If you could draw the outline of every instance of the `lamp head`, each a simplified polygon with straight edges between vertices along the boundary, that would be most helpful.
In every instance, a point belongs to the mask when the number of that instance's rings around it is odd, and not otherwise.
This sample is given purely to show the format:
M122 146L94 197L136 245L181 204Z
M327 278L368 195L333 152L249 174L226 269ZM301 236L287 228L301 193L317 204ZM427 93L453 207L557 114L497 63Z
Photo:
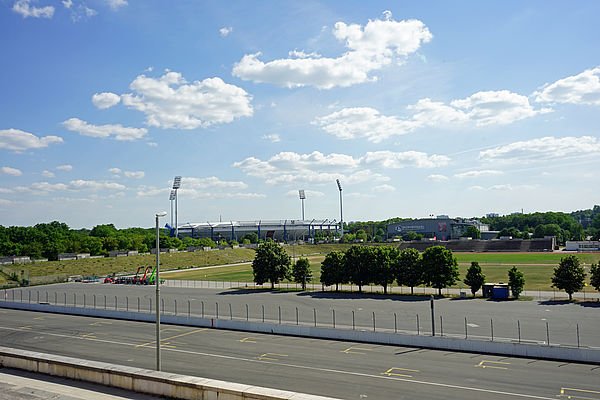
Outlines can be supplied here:
M157 218L158 217L163 217L167 215L167 212L165 211L161 211L163 212L159 212L155 214Z

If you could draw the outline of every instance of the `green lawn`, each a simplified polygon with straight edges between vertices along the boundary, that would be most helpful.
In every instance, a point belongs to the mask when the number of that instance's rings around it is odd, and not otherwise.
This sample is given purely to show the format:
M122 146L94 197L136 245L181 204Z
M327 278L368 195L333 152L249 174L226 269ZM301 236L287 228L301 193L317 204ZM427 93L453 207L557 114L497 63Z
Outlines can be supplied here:
M453 287L460 288L467 287L462 282L471 261L479 261L487 282L508 282L508 271L514 264L524 273L526 280L525 288L529 290L552 290L550 278L553 274L553 270L564 254L541 253L521 254L492 254L456 253L459 264L461 282ZM209 280L243 282L253 282L251 263L243 265L185 272L185 271L164 275L168 279L197 280ZM314 283L320 283L320 263L324 257L310 257L312 274ZM582 261L591 261L598 262L599 254L578 254Z
M466 270L472 261L479 261L488 282L507 282L507 270L515 265L526 275L526 289L550 289L550 279L554 268L565 254L559 253L455 253L460 268L461 278L466 274ZM96 275L101 276L114 273L135 272L139 266L153 266L155 262L155 255L139 255L141 256L76 260L71 261L38 263L10 266L18 271L28 271L31 277L61 274L70 275ZM187 253L162 254L160 258L162 270L184 269L194 266L206 266L237 263L253 260L255 252L250 249L225 249L227 250ZM164 276L173 279L244 281L251 282L253 278L251 264L177 273ZM320 263L327 252L337 250L346 251L351 245L347 244L324 244L320 245L285 246L286 251L296 259L300 256L310 257L314 279L317 283L320 275ZM577 255L586 266L600 261L600 254L586 253ZM4 281L0 275L0 285Z

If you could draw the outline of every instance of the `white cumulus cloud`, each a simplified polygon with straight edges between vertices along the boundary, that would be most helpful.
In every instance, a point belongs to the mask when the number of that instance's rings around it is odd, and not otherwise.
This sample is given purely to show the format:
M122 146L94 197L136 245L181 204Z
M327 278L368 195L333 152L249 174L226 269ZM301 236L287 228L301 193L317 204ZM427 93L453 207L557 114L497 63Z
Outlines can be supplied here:
M125 0L104 0L109 7L114 10L118 10L120 8L128 5L128 2Z
M56 167L56 170L65 171L71 171L73 169L72 165L66 164L64 165L60 165Z
M455 174L454 176L461 179L464 178L475 178L485 176L493 176L502 175L503 173L502 171L496 170L472 170L474 171L469 171L461 173Z
M328 133L339 138L344 139L366 138L370 141L377 143L393 135L401 135L409 132L414 128L414 124L409 121L404 120L391 116L385 116L380 114L377 110L367 107L358 107L356 108L345 108L341 110L316 119L313 123Z
M600 66L595 68L586 70L580 74L561 79L549 85L547 85L540 90L534 93L536 102L563 103L600 105Z
M432 174L428 176L427 179L428 180L435 182L445 182L449 180L449 179L447 176L439 174Z
M127 178L140 179L144 178L145 174L145 172L143 171L124 171L123 173Z
M119 103L121 99L119 95L113 93L107 92L97 93L92 96L92 101L95 106L100 109L106 109L111 107Z
M267 134L269 135L264 135L261 137L262 139L271 141L272 143L276 143L280 142L280 136L277 134Z
M221 36L224 37L228 36L233 30L233 28L231 27L224 27L219 30Z
M19 13L24 18L30 17L35 18L52 18L55 10L54 6L35 7L30 4L35 1L29 0L17 0L14 4L12 8L13 11Z
M142 75L138 76L129 86L133 93L125 94L121 96L123 104L130 108L143 112L146 116L146 123L151 126L155 126L163 128L192 129L200 127L205 128L214 124L233 122L234 118L252 116L253 109L250 103L253 98L246 91L234 85L228 84L218 77L208 78L201 81L187 82L179 72L168 72L158 78L153 78Z
M38 137L30 133L15 129L9 129L5 130L0 130L0 148L20 152L31 149L35 149L47 147L49 144L58 143L62 143L63 139L57 136L52 136Z
M23 174L21 170L15 168L4 166L0 168L0 173L7 175L16 176L22 176L22 174Z
M378 192L392 192L396 190L396 188L395 187L388 184L384 184L380 185L373 187L373 191Z
M54 178L55 176L56 175L52 172L47 170L43 170L41 173L42 176L46 178Z
M380 69L396 60L400 63L410 54L416 52L422 44L430 41L433 37L428 28L419 20L394 21L388 13L386 18L371 20L364 26L339 22L335 24L333 31L334 36L343 43L348 50L337 58L323 57L317 54L300 51L292 51L289 58L278 59L264 63L259 58L262 53L246 54L234 67L232 73L236 77L257 82L270 83L289 88L305 86L314 86L321 89L330 89L337 86L344 87L377 79L369 73Z
M73 131L85 136L104 138L113 138L119 141L133 141L142 138L147 132L147 128L142 128L124 127L120 124L95 125L89 124L85 121L75 118L70 118L62 123L68 130Z
M449 157L441 155L429 155L425 153L416 151L394 152L385 150L383 151L367 152L361 161L367 166L383 168L393 168L393 169L409 167L422 168L434 168L444 166L448 164L450 160Z
M548 161L560 158L569 158L594 155L600 153L600 142L596 137L586 136L580 137L566 137L562 138L550 137L539 138L526 141L521 141L479 152L479 159L482 161L491 161L514 162L526 163L540 161Z

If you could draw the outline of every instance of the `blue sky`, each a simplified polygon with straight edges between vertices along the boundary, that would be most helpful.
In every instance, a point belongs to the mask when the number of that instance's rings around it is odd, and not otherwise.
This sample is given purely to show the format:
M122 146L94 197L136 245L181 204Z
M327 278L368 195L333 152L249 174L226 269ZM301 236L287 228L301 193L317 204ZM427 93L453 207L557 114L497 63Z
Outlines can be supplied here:
M183 176L179 197L179 223L222 220L297 219L302 214L297 189L306 190L306 218L339 218L338 177L343 185L345 221L438 215L471 217L493 212L573 211L597 205L600 140L600 63L598 47L600 5L597 1L563 2L450 2L308 1L298 2L78 0L0 0L0 224L8 226L60 220L75 228L113 222L117 227L152 226L155 211L170 210L169 193L173 176Z

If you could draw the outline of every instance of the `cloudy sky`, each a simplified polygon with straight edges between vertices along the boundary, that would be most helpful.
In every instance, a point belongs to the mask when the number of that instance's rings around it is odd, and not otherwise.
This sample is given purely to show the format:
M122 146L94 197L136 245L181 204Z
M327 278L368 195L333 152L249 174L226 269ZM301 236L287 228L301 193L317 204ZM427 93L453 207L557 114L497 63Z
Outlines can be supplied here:
M0 225L8 226L60 220L75 228L113 222L117 227L152 226L155 212L170 209L169 194L173 176L183 176L179 197L179 223L222 220L297 219L302 213L297 189L306 190L306 218L339 218L339 194L335 180L343 182L344 221L444 214L467 217L518 211L571 211L599 204L600 100L599 1L565 1L491 2L240 1L52 0L0 0Z

